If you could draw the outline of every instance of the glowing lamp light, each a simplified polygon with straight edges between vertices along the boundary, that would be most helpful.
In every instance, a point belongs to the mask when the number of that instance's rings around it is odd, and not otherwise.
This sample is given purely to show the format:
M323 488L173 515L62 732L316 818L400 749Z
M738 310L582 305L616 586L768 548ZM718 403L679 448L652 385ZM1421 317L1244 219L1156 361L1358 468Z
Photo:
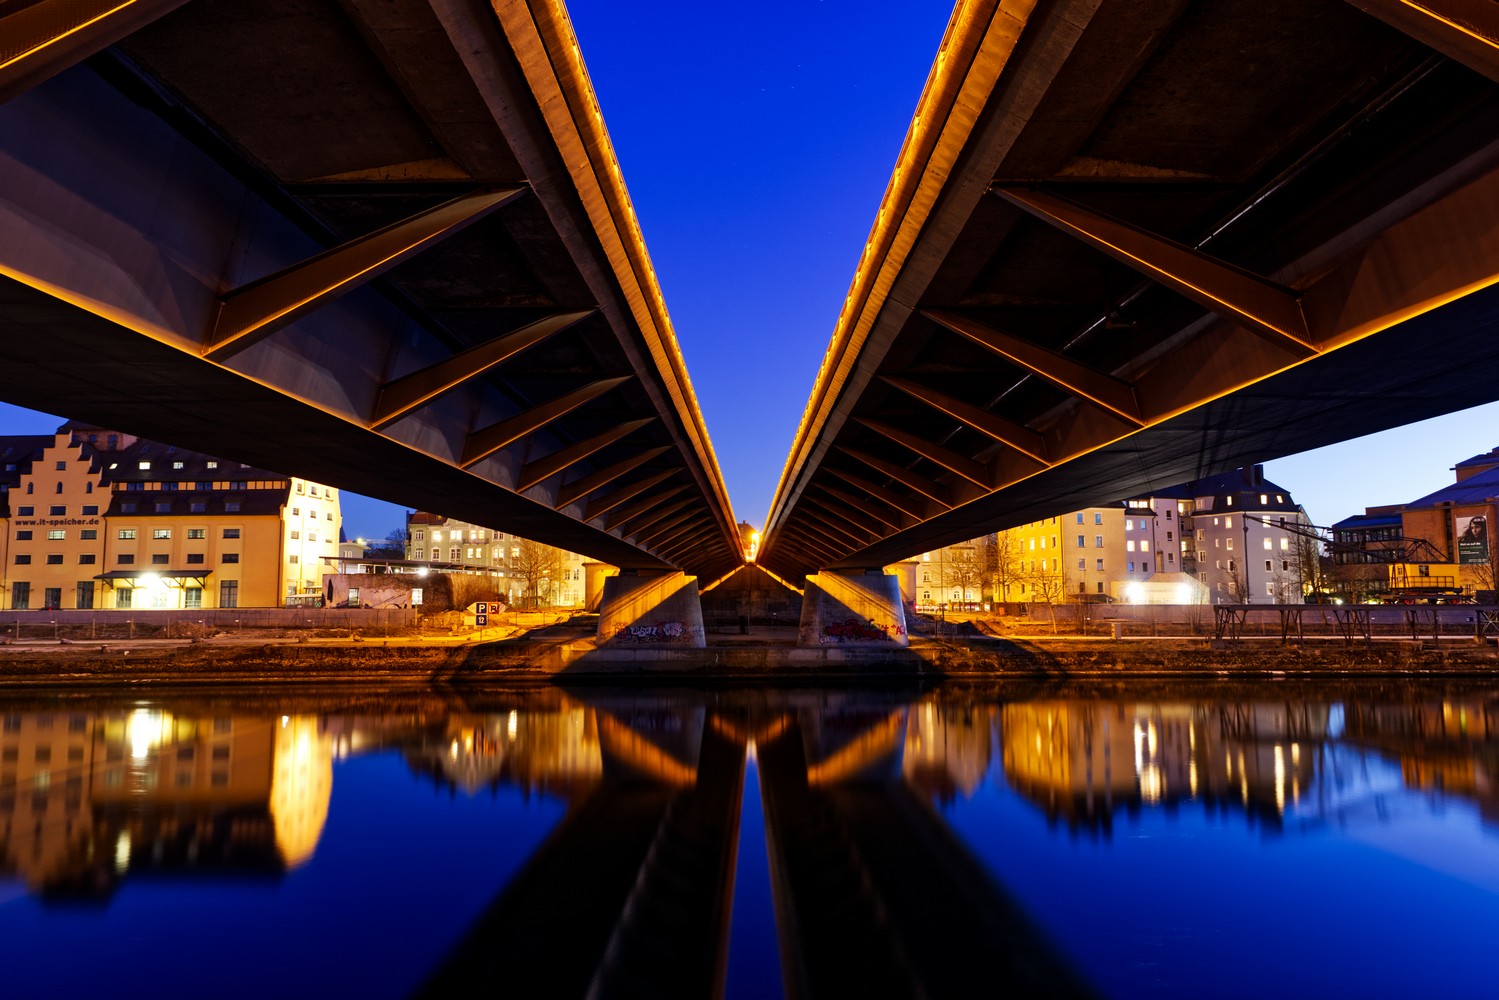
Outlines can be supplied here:
M1187 604L1194 603L1192 589L1187 583L1179 583L1176 589L1177 603L1182 604Z
M1125 596L1128 603L1137 604L1144 603L1145 594L1145 590L1142 584L1136 580L1128 584L1125 589Z

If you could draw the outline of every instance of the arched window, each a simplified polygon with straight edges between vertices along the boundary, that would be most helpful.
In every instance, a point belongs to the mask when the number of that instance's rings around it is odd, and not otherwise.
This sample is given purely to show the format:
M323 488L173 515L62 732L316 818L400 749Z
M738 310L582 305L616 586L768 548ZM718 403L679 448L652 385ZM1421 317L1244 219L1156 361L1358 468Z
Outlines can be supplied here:
M63 494L63 485L60 481L55 484L55 494Z
M26 486L26 492L28 495L34 493L34 482L28 482Z

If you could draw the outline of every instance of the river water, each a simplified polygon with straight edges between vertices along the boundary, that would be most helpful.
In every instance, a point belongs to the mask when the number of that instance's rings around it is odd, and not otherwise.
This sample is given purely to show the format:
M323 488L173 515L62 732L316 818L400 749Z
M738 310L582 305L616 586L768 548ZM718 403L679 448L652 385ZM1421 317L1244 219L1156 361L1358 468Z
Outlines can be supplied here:
M524 996L1036 996L1185 997L1492 995L1494 931L1499 925L1499 684L1389 682L1330 686L1188 683L673 690L538 687L397 694L265 690L229 696L37 693L0 699L0 940L5 996L266 996L391 997L472 993Z

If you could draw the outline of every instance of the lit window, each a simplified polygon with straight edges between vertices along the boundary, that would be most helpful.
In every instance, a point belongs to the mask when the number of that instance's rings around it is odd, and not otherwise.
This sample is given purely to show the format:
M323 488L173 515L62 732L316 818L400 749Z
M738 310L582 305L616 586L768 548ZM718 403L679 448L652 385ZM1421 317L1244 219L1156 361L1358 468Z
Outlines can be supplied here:
M1261 494L1259 500L1260 498L1260 504L1264 505L1268 504L1268 496L1265 494Z
M1282 537L1279 542L1279 547L1281 551L1288 551L1288 538Z
M215 469L219 466L217 461L207 461L205 465L207 469Z
M1272 547L1272 541L1269 537L1263 538L1263 548L1269 551Z
M132 528L124 528L119 529L117 537L121 540L132 540L136 538L136 529Z
M169 528L155 528L152 535L153 539L170 539L172 536L172 530Z
M66 536L66 531L62 529L53 529L48 531L47 536L48 540L63 540Z
M1131 539L1126 541L1126 552L1134 552L1136 549L1136 544L1134 540Z
M175 470L180 470L184 468L184 463L180 461L174 461L172 464L172 468Z
M1100 558L1096 560L1096 570L1100 572L1104 571L1104 560Z
M147 461L142 461L138 463L138 468L141 470L151 470L151 462Z
M206 539L206 528L188 528L186 537L191 540L196 539Z

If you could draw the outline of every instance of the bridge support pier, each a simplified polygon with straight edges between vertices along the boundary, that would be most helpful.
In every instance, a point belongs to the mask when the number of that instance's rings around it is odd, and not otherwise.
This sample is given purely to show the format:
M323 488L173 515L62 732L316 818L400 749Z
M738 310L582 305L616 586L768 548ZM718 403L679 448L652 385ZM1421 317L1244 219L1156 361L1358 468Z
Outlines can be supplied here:
M798 645L802 647L821 647L833 645L889 647L909 645L898 577L879 570L870 570L862 573L824 571L807 576L798 636Z
M597 636L598 646L670 646L682 648L706 648L704 624L696 577L679 572L648 573L627 571L604 579Z

